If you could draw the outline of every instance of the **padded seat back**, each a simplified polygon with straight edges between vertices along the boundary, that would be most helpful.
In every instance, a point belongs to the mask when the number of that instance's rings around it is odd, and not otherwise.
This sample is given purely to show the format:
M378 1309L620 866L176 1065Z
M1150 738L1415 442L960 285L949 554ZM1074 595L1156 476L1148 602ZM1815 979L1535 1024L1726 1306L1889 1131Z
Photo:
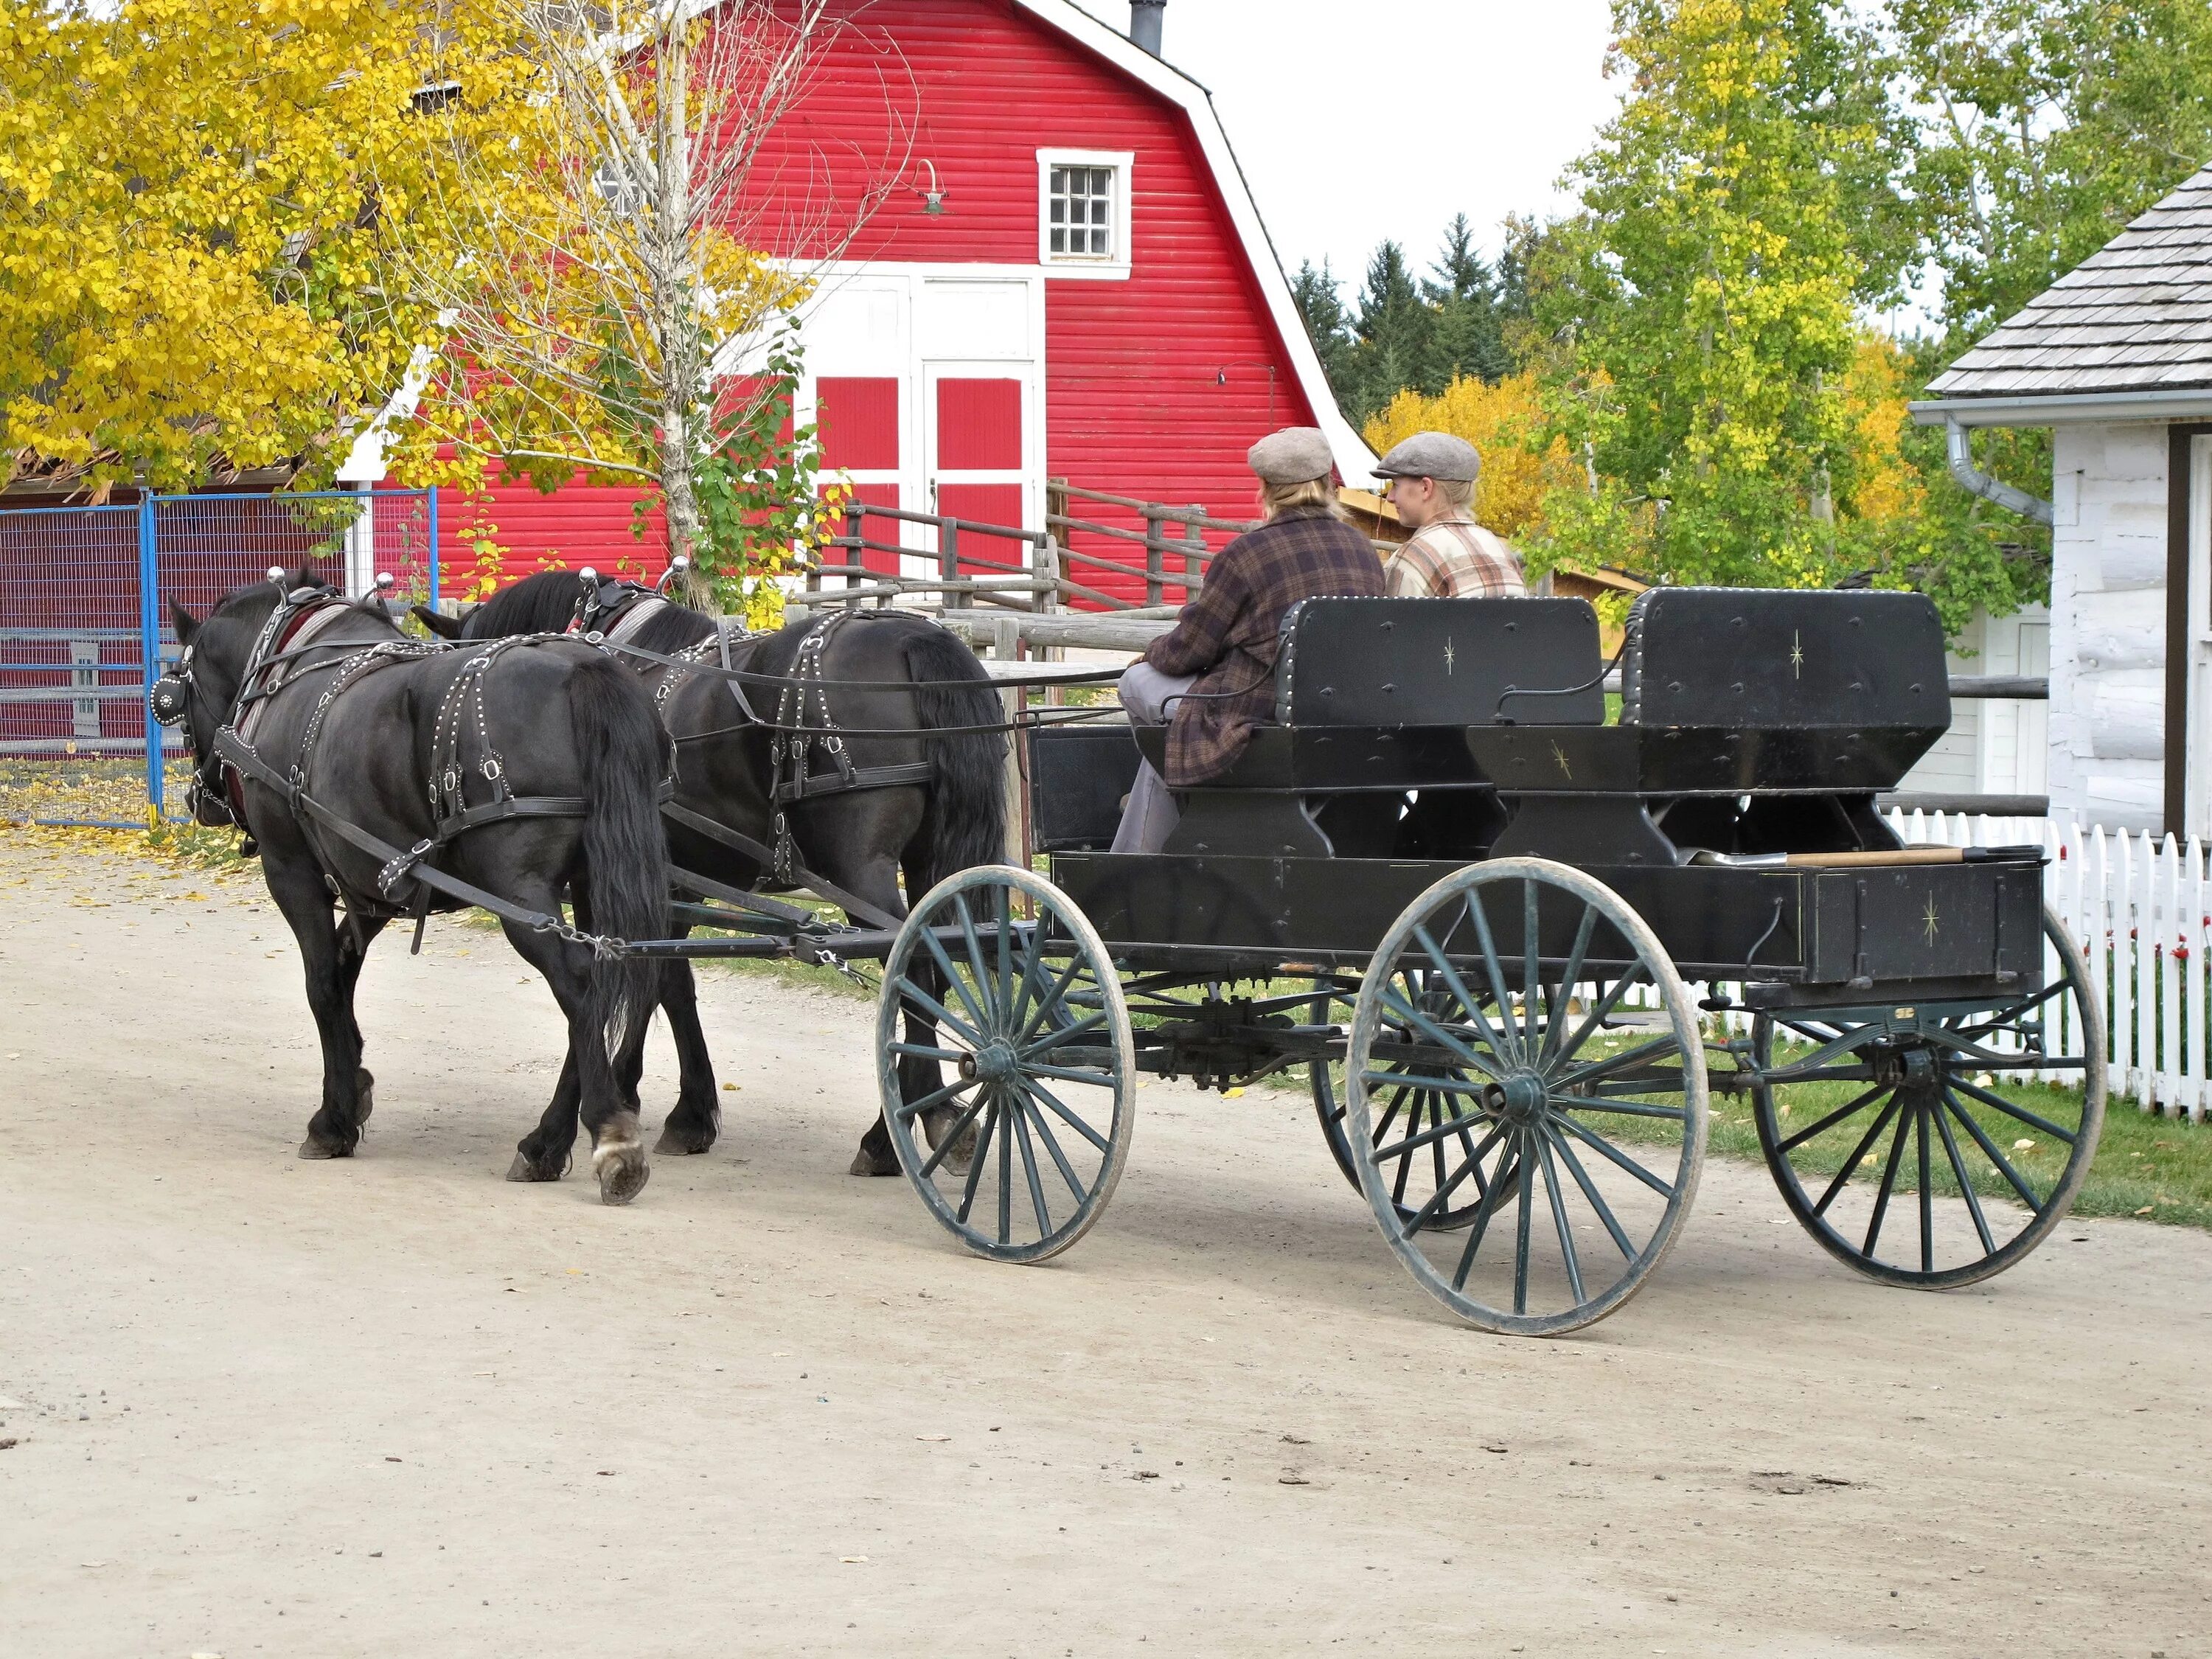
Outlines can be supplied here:
M1285 614L1276 678L1276 720L1289 726L1460 726L1496 724L1503 717L1522 724L1601 724L1604 710L1597 617L1587 601L1578 599L1449 599L1323 598L1304 600ZM1510 691L1571 692L1564 696L1505 696Z
M1929 733L1929 743L1948 727L1950 717L1944 636L1935 606L1923 594L1893 592L1656 587L1642 593L1631 609L1622 656L1623 725L1732 731L1787 731L1838 728Z

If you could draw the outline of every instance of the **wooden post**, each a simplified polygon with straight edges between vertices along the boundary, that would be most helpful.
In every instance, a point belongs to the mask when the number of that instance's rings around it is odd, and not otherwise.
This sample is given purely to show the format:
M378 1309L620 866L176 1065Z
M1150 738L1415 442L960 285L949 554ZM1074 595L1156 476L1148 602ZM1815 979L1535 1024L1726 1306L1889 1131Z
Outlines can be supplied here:
M957 554L958 520L949 517L942 520L939 526L940 579L948 582L957 580Z
M1202 556L1207 548L1200 522L1206 512L1202 504L1194 504L1190 509L1191 517L1186 520L1185 544L1192 550L1185 553L1184 564L1187 584L1184 589L1184 603L1188 604L1196 599L1202 579Z
M1164 544L1163 526L1164 509L1148 504L1143 510L1146 526L1146 588L1147 606L1163 604Z

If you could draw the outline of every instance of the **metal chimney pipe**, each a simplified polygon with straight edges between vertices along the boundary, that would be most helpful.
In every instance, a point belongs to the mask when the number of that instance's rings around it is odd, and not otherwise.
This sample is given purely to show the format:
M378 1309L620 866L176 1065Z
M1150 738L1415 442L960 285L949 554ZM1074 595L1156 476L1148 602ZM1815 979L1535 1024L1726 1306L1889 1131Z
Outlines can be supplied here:
M1133 43L1156 58L1161 56L1163 14L1166 0L1131 0L1129 36Z

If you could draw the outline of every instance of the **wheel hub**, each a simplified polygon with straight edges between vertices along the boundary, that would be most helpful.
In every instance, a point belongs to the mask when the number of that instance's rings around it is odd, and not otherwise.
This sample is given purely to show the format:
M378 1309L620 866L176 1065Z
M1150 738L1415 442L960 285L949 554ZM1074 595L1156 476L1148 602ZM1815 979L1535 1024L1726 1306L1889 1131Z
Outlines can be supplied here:
M975 1053L963 1055L959 1062L959 1069L963 1080L980 1079L994 1081L1005 1079L1017 1069L1017 1058L1011 1046L1002 1042L993 1042Z
M1534 1072L1520 1072L1486 1086L1483 1097L1485 1106L1491 1115L1516 1126L1532 1123L1544 1115L1548 1096L1542 1078Z

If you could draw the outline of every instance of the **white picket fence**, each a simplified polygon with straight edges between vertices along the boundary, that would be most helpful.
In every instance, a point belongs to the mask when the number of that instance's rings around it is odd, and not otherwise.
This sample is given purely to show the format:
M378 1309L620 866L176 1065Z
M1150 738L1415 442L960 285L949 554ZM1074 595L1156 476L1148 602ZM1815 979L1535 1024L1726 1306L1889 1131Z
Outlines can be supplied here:
M2085 833L2069 819L2002 819L1916 812L1888 815L1901 840L1961 846L2043 844L2051 859L2045 878L2045 896L2081 946L2107 1012L2111 1092L2115 1100L2131 1097L2142 1109L2179 1114L2201 1123L2212 1100L2212 1077L2208 1077L2206 951L2212 947L2212 879L2208 878L2205 847L2193 836L2182 845L2172 836L2094 828Z

